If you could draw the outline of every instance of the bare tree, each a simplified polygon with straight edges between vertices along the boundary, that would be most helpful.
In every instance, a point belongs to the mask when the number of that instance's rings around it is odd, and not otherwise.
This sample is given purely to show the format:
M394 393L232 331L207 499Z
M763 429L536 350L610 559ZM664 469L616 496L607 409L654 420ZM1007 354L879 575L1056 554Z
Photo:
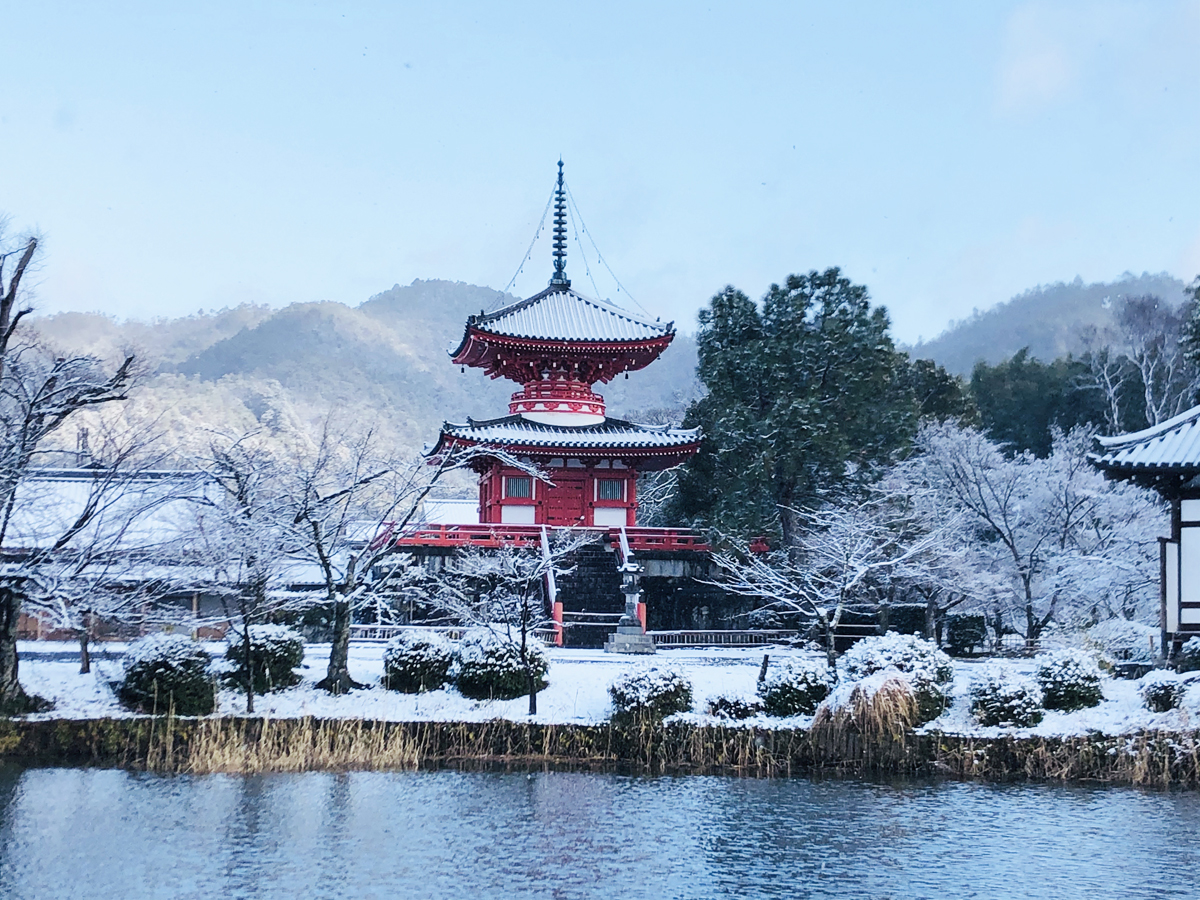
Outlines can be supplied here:
M1187 316L1186 310L1175 310L1157 296L1146 295L1141 297L1123 298L1117 311L1117 320L1127 346L1127 355L1141 376L1147 424L1151 426L1178 414L1192 405L1200 382L1200 372L1189 360L1180 339Z
M1123 430L1123 406L1135 368L1121 349L1122 343L1117 332L1108 328L1101 330L1089 325L1081 335L1081 341L1085 349L1084 359L1088 365L1089 387L1099 392L1104 401L1105 429L1108 434L1117 434Z
M528 686L529 715L537 714L537 680L529 649L539 630L551 623L545 592L546 582L571 573L574 569L568 562L581 547L596 540L596 533L581 529L544 529L538 546L506 546L494 551L471 547L453 557L439 577L431 600L438 609L458 622L486 628L517 648Z
M337 695L360 686L349 674L350 627L356 606L366 602L378 587L387 583L386 573L405 562L396 552L395 540L413 527L424 500L437 483L448 474L495 458L539 478L546 477L536 468L499 449L477 446L453 446L434 458L415 456L400 457L378 451L372 432L346 436L332 431L328 419L313 448L291 460L283 490L290 518L281 525L293 531L294 556L320 568L325 602L333 612L333 635L327 674L318 685Z
M83 471L38 470L22 482L9 526L12 541L41 549L83 513L90 520L71 542L54 551L32 554L27 562L26 611L53 629L72 632L80 642L81 673L90 672L90 642L98 625L138 626L184 622L189 616L183 608L162 602L176 590L174 545L191 514L190 502L198 487L196 475L156 469L154 456L137 457L141 442L126 432L124 445L116 454L96 453L94 465Z
M898 467L904 480L928 486L941 495L942 502L965 517L963 533L968 537L969 564L984 578L993 579L993 628L999 633L1014 625L1031 648L1051 622L1085 614L1109 603L1135 604L1150 596L1156 583L1156 534L1162 523L1162 506L1147 490L1108 481L1085 460L1092 436L1084 430L1056 434L1052 454L1043 460L1027 453L1008 458L996 444L974 429L945 424L924 426L917 439L918 454Z
M134 375L132 355L111 370L95 357L57 355L20 329L20 322L32 309L22 303L22 284L38 248L37 238L29 237L7 252L0 247L0 428L4 432L0 444L0 547L8 547L7 534L21 482L27 477L45 440L80 410L124 399ZM47 555L62 552L89 523L96 507L89 504L56 539L33 554L16 554L0 580L0 710L19 711L34 703L19 685L16 639L18 623L27 586L31 584L31 568ZM9 275L5 271L15 258Z
M277 446L261 432L239 435L217 435L211 440L207 456L199 463L212 490L196 502L194 532L187 541L192 556L202 561L198 573L201 580L190 587L210 591L220 597L244 638L244 676L248 713L254 712L254 656L251 626L266 621L271 615L308 609L317 599L311 594L288 591L288 561L300 549L293 533L286 527L288 504Z
M724 576L717 584L730 592L761 601L763 611L793 614L817 623L825 641L827 662L832 670L836 660L835 634L848 607L863 600L871 584L897 574L906 566L911 566L943 537L941 529L910 535L898 520L900 515L886 499L872 498L867 500L826 506L814 511L791 511L801 525L793 546L765 553L752 553L743 547L717 554L714 560Z

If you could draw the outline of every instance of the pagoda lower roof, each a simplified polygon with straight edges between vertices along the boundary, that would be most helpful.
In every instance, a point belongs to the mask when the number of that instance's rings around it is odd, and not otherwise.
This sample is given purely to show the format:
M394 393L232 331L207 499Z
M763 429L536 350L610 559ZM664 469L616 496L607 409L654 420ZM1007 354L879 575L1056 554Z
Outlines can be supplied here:
M663 323L638 316L608 302L589 298L563 285L553 285L540 293L494 312L469 317L463 341L452 355L456 358L466 349L471 340L473 331L480 335L558 342L578 342L587 344L656 341L674 335L673 322Z
M1189 475L1200 473L1200 405L1179 415L1144 430L1123 435L1097 438L1102 452L1090 455L1092 462L1099 467L1118 473L1174 474Z
M633 455L671 453L689 455L697 449L702 436L700 429L679 429L664 425L644 425L608 417L603 423L585 426L566 426L543 424L513 415L501 418L483 421L468 420L466 424L444 423L435 453L449 443L492 444L510 451L557 451L594 456L610 452L634 451Z

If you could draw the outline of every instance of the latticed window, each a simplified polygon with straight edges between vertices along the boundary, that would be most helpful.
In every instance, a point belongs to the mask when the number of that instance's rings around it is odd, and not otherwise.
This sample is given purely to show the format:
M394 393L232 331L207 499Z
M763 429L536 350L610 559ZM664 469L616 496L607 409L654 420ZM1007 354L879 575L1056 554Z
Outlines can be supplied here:
M531 477L519 476L507 476L505 479L505 495L507 498L522 499L530 499L533 495L533 480Z
M621 479L603 479L598 480L597 499L601 500L618 501L623 501L625 498L625 481Z

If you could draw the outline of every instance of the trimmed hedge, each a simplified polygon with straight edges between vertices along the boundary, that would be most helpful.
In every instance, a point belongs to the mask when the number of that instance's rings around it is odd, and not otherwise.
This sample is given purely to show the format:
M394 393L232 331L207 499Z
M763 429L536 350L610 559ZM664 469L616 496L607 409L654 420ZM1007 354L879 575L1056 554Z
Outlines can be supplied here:
M388 643L383 654L384 673L381 682L385 688L406 693L418 693L440 689L446 682L455 656L453 646L445 636L437 632L412 630L401 632Z
M1072 711L1096 706L1103 700L1102 675L1094 659L1085 652L1066 648L1040 658L1035 673L1035 677L1044 694L1044 707L1049 710Z
M987 726L1008 726L1026 727L1038 724L1044 718L1043 697L1042 689L1036 682L1024 677L1011 674L1001 669L988 669L975 678L969 688L970 710L980 724Z
M204 648L185 635L157 634L145 637L130 646L123 660L124 676L117 688L117 696L124 705L139 712L162 714L173 710L176 715L192 716L212 714L216 707L216 690L212 669L212 659Z
M692 708L693 699L691 682L683 675L672 669L655 668L639 669L622 674L611 683L608 689L614 708L614 719L631 718L660 720L675 713L689 712Z
M488 630L480 629L468 632L462 639L459 646L459 662L454 684L462 695L475 700L499 699L508 700L527 695L530 686L518 643ZM548 656L538 640L530 634L526 646L526 653L536 692L547 687L546 675L549 667Z
M828 695L834 683L832 673L823 662L788 660L769 672L768 676L757 686L757 691L762 700L763 709L768 715L782 717L813 714L818 706Z
M953 678L953 667L951 659L933 643L920 637L889 632L883 635L868 637L858 642L842 656L838 667L849 680L858 680L890 667L906 674L925 673L927 679L940 684L949 683Z
M299 633L285 626L267 624L250 626L252 681L254 692L261 694L299 684L300 678L293 670L302 663L304 655L304 640ZM246 680L246 656L243 633L234 630L229 637L229 642L225 657L232 665L225 675L224 680L230 687L245 690Z

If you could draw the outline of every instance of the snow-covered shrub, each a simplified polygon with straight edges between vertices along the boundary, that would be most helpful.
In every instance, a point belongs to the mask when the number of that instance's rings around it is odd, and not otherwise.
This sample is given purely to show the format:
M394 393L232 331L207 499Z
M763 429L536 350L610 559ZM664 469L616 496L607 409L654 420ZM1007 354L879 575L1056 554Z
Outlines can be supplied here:
M453 646L447 638L440 633L429 631L406 630L401 632L386 645L383 656L384 673L381 682L385 688L408 693L417 693L439 689L445 684L454 656Z
M831 672L823 662L788 660L771 671L757 688L764 710L768 715L782 717L813 714L818 706L828 695L834 683Z
M1039 663L1035 671L1035 677L1044 694L1043 706L1047 709L1069 711L1093 707L1103 701L1102 675L1094 659L1085 652L1072 649L1062 649L1039 658Z
M508 700L525 695L529 692L529 677L522 662L520 645L515 641L486 629L475 629L464 635L459 646L459 662L455 685L460 693L469 698L479 700L495 699ZM549 666L548 656L538 640L530 636L526 645L526 656L535 691L542 691L547 685L546 676Z
M608 689L615 710L614 718L638 718L661 719L672 714L691 711L693 701L691 684L685 676L672 669L647 668L634 670L618 676L610 685Z
M1175 667L1178 672L1200 671L1200 637L1194 637L1185 642L1175 656Z
M255 693L264 693L298 684L300 678L293 670L302 663L304 655L303 637L297 632L285 626L265 624L250 626L250 662L253 673L252 685ZM232 664L223 678L229 686L245 690L246 680L246 650L243 632L231 631L225 658Z
M1110 662L1151 662L1157 654L1160 632L1158 628L1119 618L1113 618L1097 624L1087 631L1086 638L1088 645L1098 651Z
M763 703L758 700L736 695L719 695L709 699L706 709L708 715L728 719L743 720L759 714L764 711Z
M1044 714L1042 690L1036 682L999 668L988 668L973 679L969 689L970 710L980 724L987 726L1008 725L1022 727L1035 725L1042 720Z
M917 671L903 675L913 689L917 704L917 716L919 723L923 724L938 718L951 705L951 697L948 685L937 681L928 669L918 669Z
M1149 673L1139 681L1138 693L1147 709L1154 712L1166 712L1180 706L1187 684L1175 673L1164 670L1156 670Z
M164 713L172 710L179 715L208 715L214 711L216 692L211 669L213 660L203 647L186 635L154 634L137 641L130 646L123 660L124 676L117 689L118 696L125 705L138 711Z
M848 679L857 680L888 668L894 668L905 674L924 673L928 680L941 684L949 683L953 678L953 667L950 658L933 643L920 637L889 632L883 635L868 637L858 642L839 659L839 668Z

